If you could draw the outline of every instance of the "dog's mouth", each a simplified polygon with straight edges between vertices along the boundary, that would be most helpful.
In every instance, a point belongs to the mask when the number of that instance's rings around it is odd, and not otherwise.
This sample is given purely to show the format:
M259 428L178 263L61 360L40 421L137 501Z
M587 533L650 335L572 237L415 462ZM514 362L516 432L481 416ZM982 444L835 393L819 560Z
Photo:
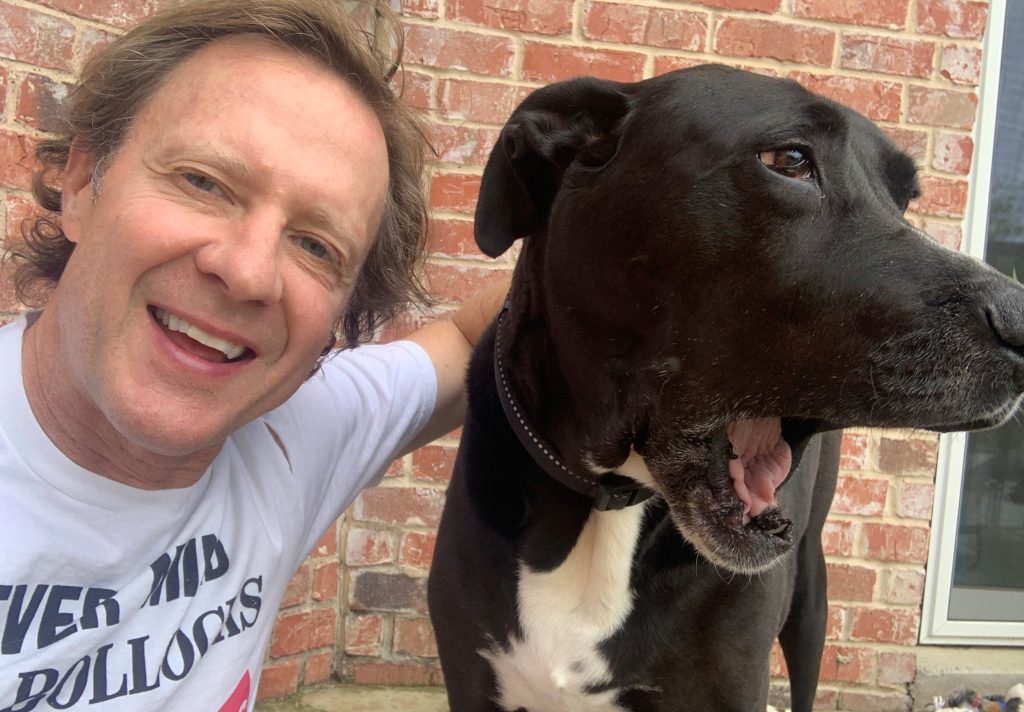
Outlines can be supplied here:
M716 565L737 572L752 573L768 569L793 547L793 522L786 517L775 495L789 478L812 431L808 423L776 417L732 421L699 441L699 445L692 450L683 469L661 467L654 461L651 471L682 535L706 558Z
M731 448L729 464L729 473L734 492L743 505L742 524L746 526L776 505L775 492L788 476L792 466L792 450L782 435L781 418L763 418L762 419L732 421L726 427L726 432Z

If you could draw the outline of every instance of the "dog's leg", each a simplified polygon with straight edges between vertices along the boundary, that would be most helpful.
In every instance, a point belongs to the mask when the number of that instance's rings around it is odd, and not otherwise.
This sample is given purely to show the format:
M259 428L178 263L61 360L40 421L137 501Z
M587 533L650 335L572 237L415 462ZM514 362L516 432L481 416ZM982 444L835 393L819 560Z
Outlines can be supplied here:
M789 672L792 712L811 712L816 692L827 622L826 566L821 543L821 533L835 490L842 432L834 432L822 437L819 465L817 470L808 528L801 541L797 553L797 572L792 600L786 621L779 635L779 639Z
M788 617L779 638L789 672L791 695L791 705L793 712L811 712L815 695L824 643L824 634L827 616L827 606L825 580L826 575L825 562L820 546L814 546L806 539L802 542L798 556L799 571Z

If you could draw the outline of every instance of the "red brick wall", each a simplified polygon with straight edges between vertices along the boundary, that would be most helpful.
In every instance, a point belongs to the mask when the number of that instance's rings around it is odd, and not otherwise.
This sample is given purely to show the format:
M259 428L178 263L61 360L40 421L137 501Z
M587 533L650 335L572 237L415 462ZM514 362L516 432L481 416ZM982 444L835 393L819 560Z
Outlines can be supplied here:
M481 167L504 118L532 87L586 72L629 81L712 60L796 79L813 89L848 103L877 121L919 162L925 196L912 206L913 220L946 245L958 246L967 193L980 66L980 42L987 18L988 3L968 0L723 0L603 2L592 0L402 0L407 23L406 97L429 113L439 159L430 179L434 218L429 281L449 308L511 262L480 258L472 244L471 219ZM335 675L357 683L434 684L441 680L425 608L425 581L446 480L457 442L455 434L394 464L381 488L363 494L343 520L327 534L294 578L275 634L261 688L263 697L282 695ZM902 709L914 671L933 490L936 440L928 436L856 431L846 437L838 495L825 536L832 604L819 703L826 709L883 711ZM0 15L11 33L0 32L0 207L10 241L32 205L27 192L34 140L53 127L54 117L74 73L90 49L166 0L0 0ZM0 286L0 318L17 310L7 284Z

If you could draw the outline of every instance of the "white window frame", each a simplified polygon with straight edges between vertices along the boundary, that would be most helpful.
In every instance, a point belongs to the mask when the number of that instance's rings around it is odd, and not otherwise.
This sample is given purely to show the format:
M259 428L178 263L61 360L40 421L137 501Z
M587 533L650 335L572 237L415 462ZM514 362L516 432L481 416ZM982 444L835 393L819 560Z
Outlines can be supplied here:
M1024 622L1006 622L950 620L948 616L962 487L964 477L967 436L958 433L944 436L940 439L932 533L925 586L920 642L926 644L1009 646L1024 646ZM1008 0L991 0L983 59L979 112L975 132L975 154L972 170L972 184L965 223L963 251L979 258L984 256L987 230L991 169L993 156L1001 57L1003 45L1005 16Z

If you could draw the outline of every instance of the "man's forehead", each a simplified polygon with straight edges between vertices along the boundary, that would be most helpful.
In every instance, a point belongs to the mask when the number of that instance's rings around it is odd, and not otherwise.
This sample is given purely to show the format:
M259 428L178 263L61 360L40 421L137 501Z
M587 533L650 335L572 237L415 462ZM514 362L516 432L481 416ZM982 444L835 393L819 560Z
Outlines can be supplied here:
M314 60L265 38L245 35L216 40L193 54L172 71L136 119L132 132L145 134L139 145L145 160L159 170L187 163L199 168L212 167L230 176L248 181L261 190L280 190L302 198L302 210L308 220L354 241L367 230L374 235L388 187L388 153L383 130L375 112L349 82ZM356 209L356 201L375 215L368 229L362 209Z

